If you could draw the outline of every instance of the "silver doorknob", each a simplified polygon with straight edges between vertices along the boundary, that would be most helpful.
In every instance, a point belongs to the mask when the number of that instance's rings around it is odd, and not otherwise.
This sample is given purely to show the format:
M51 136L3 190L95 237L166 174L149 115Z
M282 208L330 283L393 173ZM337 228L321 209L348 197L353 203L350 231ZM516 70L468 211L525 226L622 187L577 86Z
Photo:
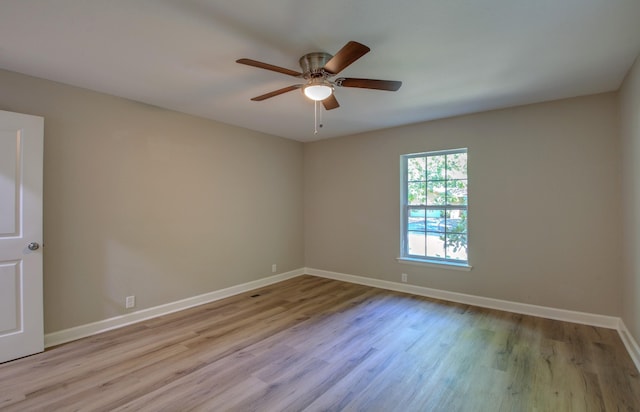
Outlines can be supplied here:
M38 249L39 249L40 245L36 242L32 242L28 245L28 249L34 251Z

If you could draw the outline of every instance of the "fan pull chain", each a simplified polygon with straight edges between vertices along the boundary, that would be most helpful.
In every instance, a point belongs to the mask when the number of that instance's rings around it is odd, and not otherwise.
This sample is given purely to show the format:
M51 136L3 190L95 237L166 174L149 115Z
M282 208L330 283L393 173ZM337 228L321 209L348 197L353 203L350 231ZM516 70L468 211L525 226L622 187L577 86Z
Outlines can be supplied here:
M318 129L323 127L322 120L322 111L318 106L318 100L314 101L314 135L318 135ZM319 116L319 121L318 122L318 118ZM319 115L318 114L319 111Z
M314 135L317 135L318 133L318 125L317 116L318 106L318 102L316 99L314 102Z

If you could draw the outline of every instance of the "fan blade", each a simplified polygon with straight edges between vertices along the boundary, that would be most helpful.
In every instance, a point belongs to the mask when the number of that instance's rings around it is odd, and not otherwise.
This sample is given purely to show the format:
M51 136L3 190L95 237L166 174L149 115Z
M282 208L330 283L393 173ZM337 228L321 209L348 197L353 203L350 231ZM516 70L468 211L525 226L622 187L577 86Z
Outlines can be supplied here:
M391 91L397 91L401 87L402 83L401 81L378 80L372 79L346 78L336 79L335 84L342 87L349 87L371 89Z
M370 51L370 48L364 45L354 41L350 41L324 65L324 70L334 75L339 73L355 61Z
M243 58L235 61L238 63L243 64L255 67L273 71L295 77L301 77L302 73L292 70L273 65L254 60L250 59Z
M261 101L282 94L298 89L302 87L302 85L293 85L277 90L258 96L251 99L253 101Z
M326 110L331 110L339 107L340 106L334 94L332 94L321 102Z

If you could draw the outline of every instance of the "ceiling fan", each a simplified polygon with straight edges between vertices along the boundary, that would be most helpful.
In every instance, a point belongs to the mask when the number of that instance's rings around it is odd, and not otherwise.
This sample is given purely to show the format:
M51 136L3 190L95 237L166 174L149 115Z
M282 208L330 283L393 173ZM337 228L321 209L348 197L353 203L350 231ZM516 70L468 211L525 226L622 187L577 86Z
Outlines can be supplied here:
M250 59L243 58L236 61L238 63L272 71L307 80L304 84L296 84L252 98L251 101L260 101L270 98L298 89L302 89L303 93L312 100L321 102L326 110L331 110L340 107L334 93L335 86L392 91L397 91L402 85L402 81L395 81L357 78L332 78L361 57L370 51L369 47L354 41L349 41L335 56L322 52L315 52L306 54L299 59L302 72L292 70Z

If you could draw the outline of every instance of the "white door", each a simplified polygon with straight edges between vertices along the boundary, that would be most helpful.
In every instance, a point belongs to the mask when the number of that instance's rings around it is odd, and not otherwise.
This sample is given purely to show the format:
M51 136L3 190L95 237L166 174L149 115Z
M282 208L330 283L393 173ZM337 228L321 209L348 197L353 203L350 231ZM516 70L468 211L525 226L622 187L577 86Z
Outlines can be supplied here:
M42 190L43 168L43 131L44 119L40 117L0 111L0 363L39 352L44 351L42 257Z

